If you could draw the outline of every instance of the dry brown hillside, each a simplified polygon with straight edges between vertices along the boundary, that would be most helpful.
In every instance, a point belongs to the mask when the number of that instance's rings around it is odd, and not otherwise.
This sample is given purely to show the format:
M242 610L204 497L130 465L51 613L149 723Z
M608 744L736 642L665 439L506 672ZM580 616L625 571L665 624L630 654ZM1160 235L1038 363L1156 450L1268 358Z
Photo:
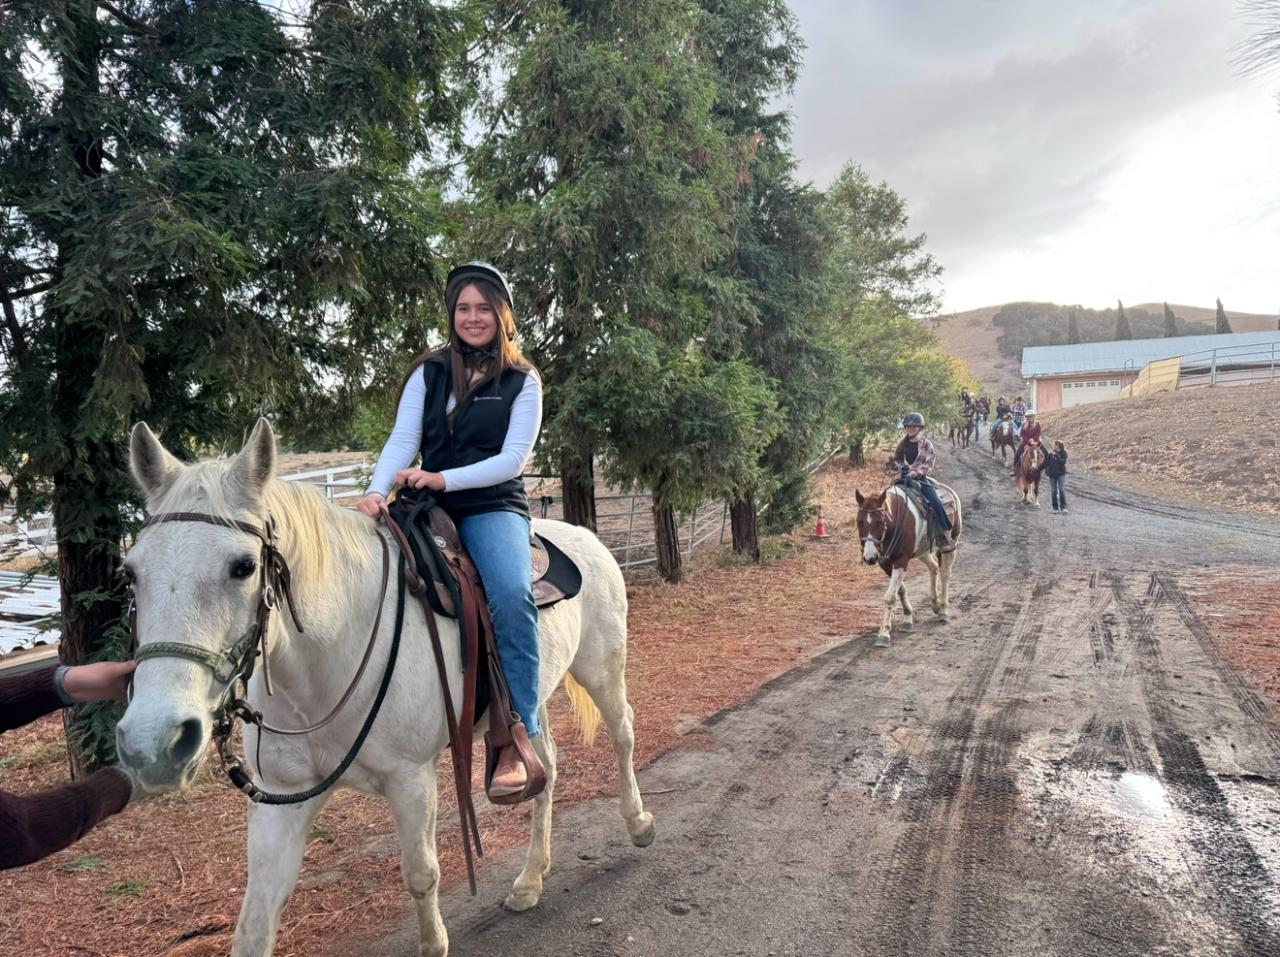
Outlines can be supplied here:
M1280 515L1280 383L1265 385L1195 389L1087 405L1044 414L1046 439L1063 441L1069 452L1069 472L1093 471L1115 483L1188 504Z
M945 349L951 354L965 361L972 373L992 395L1019 391L1022 386L1019 361L1000 355L996 346L997 334L991 320L1004 306L996 305L943 316L936 325L935 330Z
M1277 315L1271 315L1246 313L1227 310L1228 319L1234 332L1272 331L1277 329ZM1212 308L1170 304L1170 308L1178 317L1186 320L1213 323L1216 318L1216 309ZM1163 303L1142 303L1131 307L1136 310L1143 310L1159 315L1163 314Z
M935 331L949 353L965 361L974 375L992 395L1021 392L1025 385L1020 374L1020 357L1001 356L996 345L998 334L991 320L1006 304L1001 304L945 315L935 324ZM1236 312L1228 310L1227 314L1234 332L1270 331L1277 328L1277 316ZM1179 318L1188 321L1213 323L1216 309L1176 304L1171 304L1171 308ZM1143 303L1129 308L1159 315L1163 312L1163 303Z

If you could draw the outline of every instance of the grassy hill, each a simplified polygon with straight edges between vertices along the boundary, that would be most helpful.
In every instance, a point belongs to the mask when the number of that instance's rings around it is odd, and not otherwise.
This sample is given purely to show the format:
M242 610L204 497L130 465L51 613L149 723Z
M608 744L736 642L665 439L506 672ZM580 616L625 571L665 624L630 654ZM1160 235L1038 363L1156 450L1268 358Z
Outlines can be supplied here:
M1067 341L1068 307L1053 303L1022 302L983 307L943 316L934 328L941 342L950 353L966 361L973 373L993 395L1021 392L1024 386L1020 371L1022 349L1027 346L1063 344ZM1114 334L1116 310L1078 309L1077 316L1083 342L1110 340ZM1125 307L1136 338L1163 336L1163 303L1143 303ZM1214 332L1215 308L1170 304L1183 334L1201 334ZM1234 332L1266 331L1276 329L1276 316L1227 311Z
M1063 441L1068 448L1070 472L1095 471L1114 483L1177 502L1280 516L1280 501L1275 494L1280 474L1280 383L1264 385L1194 389L1079 406L1044 414L1046 439Z

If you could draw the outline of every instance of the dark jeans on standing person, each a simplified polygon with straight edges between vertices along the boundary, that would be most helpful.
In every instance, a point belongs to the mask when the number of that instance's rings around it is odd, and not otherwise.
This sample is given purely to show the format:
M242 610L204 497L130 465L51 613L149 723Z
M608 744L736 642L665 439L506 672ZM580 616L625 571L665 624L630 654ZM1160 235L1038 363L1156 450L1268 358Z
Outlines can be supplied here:
M900 483L917 488L931 506L943 530L950 531L952 524L946 513L945 508L933 484L925 479L903 478Z
M1059 476L1050 476L1052 507L1054 510L1065 511L1067 507L1065 490L1066 486L1066 474Z

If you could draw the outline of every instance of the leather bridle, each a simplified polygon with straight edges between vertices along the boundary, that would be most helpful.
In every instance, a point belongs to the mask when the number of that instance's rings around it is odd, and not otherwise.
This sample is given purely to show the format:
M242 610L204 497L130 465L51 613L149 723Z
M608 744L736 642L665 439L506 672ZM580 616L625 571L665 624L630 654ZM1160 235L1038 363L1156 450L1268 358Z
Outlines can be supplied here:
M258 602L253 624L229 649L217 652L182 642L154 642L137 648L133 656L135 662L164 657L187 659L209 668L223 688L212 711L213 736L224 767L234 783L256 801L266 796L251 781L241 759L232 751L231 740L236 718L256 726L264 733L289 736L309 734L329 724L348 703L367 668L380 627L390 568L390 552L385 536L378 535L382 550L381 599L363 657L354 677L334 708L322 719L304 728L277 728L267 723L260 712L247 703L247 688L258 658L262 659L263 681L267 695L273 694L269 669L269 631L271 614L277 607L282 593L297 631L304 632L293 596L290 569L278 546L275 524L269 512L264 527L224 517L196 512L172 512L153 515L144 523L139 533L154 525L173 522L202 523L235 529L257 537L262 543L259 559L260 585ZM363 740L363 733L347 757L353 758ZM136 605L131 610L132 626L136 641ZM330 775L321 791L332 785L337 776ZM394 656L388 660L388 669L394 666Z

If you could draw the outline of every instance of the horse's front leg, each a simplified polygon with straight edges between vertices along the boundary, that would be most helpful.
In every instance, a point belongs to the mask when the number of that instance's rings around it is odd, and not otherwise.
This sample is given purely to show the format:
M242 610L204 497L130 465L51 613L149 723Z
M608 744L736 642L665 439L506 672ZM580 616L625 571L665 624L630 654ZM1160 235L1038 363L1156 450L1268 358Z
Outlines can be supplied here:
M904 582L899 588L898 598L902 607L904 615L903 622L904 626L910 626L914 624L914 609L910 602Z
M248 827L248 881L234 937L232 957L270 957L273 951L281 912L296 883L313 821L332 793L328 792L298 805L251 805Z
M874 647L888 647L890 642L890 629L894 604L899 591L903 586L903 580L905 576L905 568L896 567L891 571L889 584L885 596L885 608L881 626Z
M404 881L416 907L419 923L419 952L422 957L446 957L448 950L448 936L438 908L439 869L436 851L437 788L435 766L431 765L412 769L403 774L389 776L386 795L393 813L402 854L401 868Z
M930 595L931 607L935 614L941 614L941 602L939 586L939 562L931 552L921 556L921 561L926 565L930 574Z

